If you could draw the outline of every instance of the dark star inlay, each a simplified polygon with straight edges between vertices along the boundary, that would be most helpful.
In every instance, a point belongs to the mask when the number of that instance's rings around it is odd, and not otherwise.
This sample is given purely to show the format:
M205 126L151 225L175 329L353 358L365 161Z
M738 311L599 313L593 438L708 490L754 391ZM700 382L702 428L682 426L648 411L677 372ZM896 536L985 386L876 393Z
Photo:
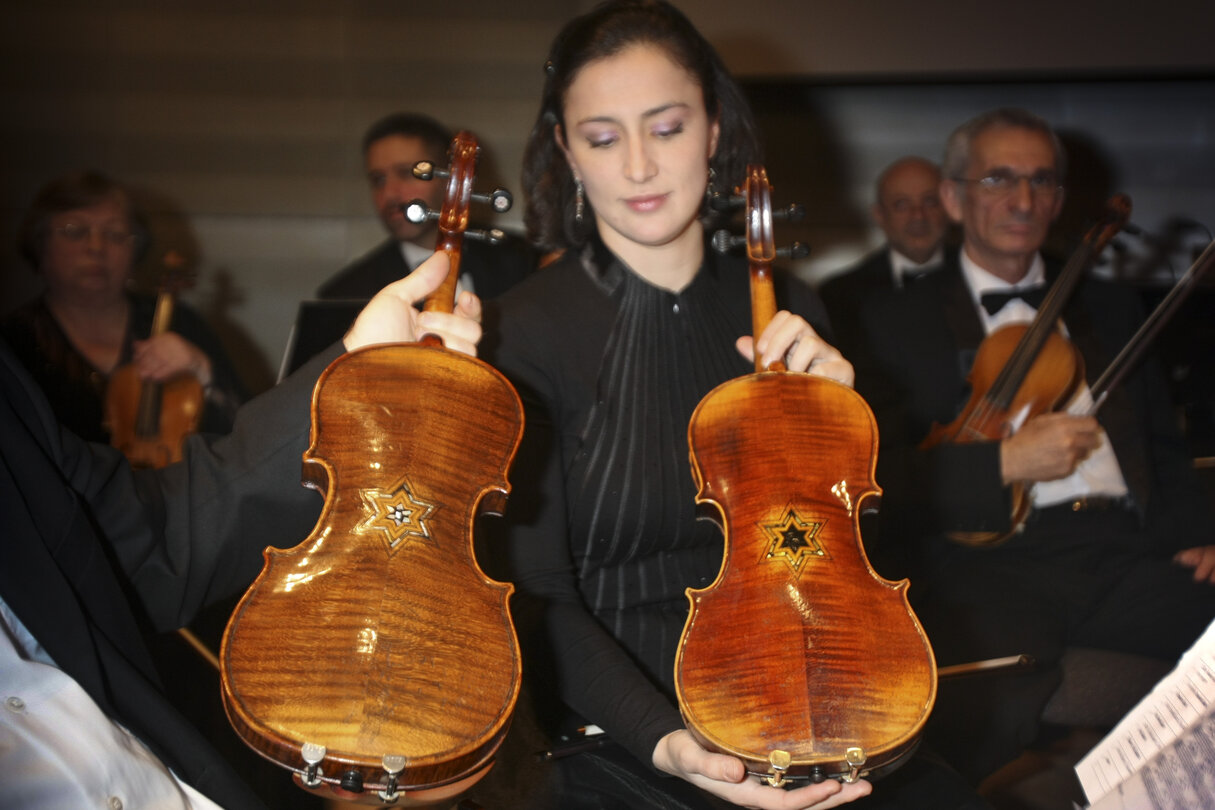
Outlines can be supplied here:
M788 507L782 517L776 521L761 525L769 540L765 560L784 560L795 572L799 572L807 560L813 557L830 558L816 538L825 524L825 520L803 519L793 507Z

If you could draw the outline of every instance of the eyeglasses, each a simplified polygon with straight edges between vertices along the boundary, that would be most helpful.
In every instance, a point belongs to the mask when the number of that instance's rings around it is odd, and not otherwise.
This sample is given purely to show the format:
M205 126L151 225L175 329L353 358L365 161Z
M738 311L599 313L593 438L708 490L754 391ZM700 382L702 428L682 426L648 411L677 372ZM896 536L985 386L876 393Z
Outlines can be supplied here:
M115 247L126 247L133 243L136 235L127 230L113 227L101 227L96 229L92 226L79 223L68 223L54 228L54 232L67 241L73 243L82 243L90 240L95 229L99 233L102 240L105 244Z
M1020 187L1021 181L1027 181L1031 192L1034 196L1045 198L1055 196L1063 190L1055 172L1046 170L1040 171L1030 175L1016 173L1006 170L996 170L980 178L954 177L954 181L974 184L983 193L993 197L1005 197Z

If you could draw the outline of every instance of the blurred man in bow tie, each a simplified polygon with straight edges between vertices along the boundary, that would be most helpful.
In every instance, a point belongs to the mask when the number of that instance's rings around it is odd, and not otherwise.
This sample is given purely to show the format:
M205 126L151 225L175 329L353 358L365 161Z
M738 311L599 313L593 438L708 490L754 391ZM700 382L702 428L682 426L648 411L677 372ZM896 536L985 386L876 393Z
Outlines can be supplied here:
M1092 398L1084 379L1070 395L1066 378L1055 382L1065 401L1051 413L1010 413L1007 435L920 448L933 423L950 424L968 402L968 376L983 337L1004 326L1029 323L1058 268L1038 252L1064 201L1065 155L1047 122L1021 109L997 109L971 120L952 133L946 148L940 194L945 213L962 227L962 249L947 252L943 268L896 294L870 299L861 310L861 326L867 351L854 359L858 385L877 413L882 441L876 478L883 489L880 546L871 550L882 574L912 577L911 597L942 665L1029 652L1039 661L1035 672L942 686L930 736L959 769L976 781L1016 756L1036 735L1039 716L1059 683L1064 649L1084 647L1173 662L1215 617L1215 555L1209 510L1196 481L1159 366L1145 362L1094 416L1083 415ZM1134 291L1087 277L1072 294L1057 326L1077 349L1088 381L1098 376L1143 319ZM1028 519L1017 528L1011 519L1013 484L1025 486L1032 504ZM1010 533L1012 537L993 547L974 547L955 541L962 532Z

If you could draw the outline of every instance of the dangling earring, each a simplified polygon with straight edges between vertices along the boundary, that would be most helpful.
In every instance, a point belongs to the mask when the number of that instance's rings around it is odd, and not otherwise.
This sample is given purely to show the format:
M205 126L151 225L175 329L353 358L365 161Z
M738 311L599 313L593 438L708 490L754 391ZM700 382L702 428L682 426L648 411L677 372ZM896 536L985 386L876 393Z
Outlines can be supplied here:
M712 166L708 166L707 179L705 194L706 201L710 203L717 193L714 185L716 174Z
M585 208L584 189L582 180L575 178L576 190L575 218L576 222L581 223L584 218Z

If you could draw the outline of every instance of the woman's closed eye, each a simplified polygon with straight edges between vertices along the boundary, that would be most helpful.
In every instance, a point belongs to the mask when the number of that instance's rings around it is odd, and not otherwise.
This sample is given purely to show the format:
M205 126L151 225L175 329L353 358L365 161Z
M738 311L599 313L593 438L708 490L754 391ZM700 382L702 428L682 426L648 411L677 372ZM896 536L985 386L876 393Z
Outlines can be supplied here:
M653 135L661 139L669 138L681 134L684 130L684 126L682 122L677 123L662 125L654 127L652 131Z

